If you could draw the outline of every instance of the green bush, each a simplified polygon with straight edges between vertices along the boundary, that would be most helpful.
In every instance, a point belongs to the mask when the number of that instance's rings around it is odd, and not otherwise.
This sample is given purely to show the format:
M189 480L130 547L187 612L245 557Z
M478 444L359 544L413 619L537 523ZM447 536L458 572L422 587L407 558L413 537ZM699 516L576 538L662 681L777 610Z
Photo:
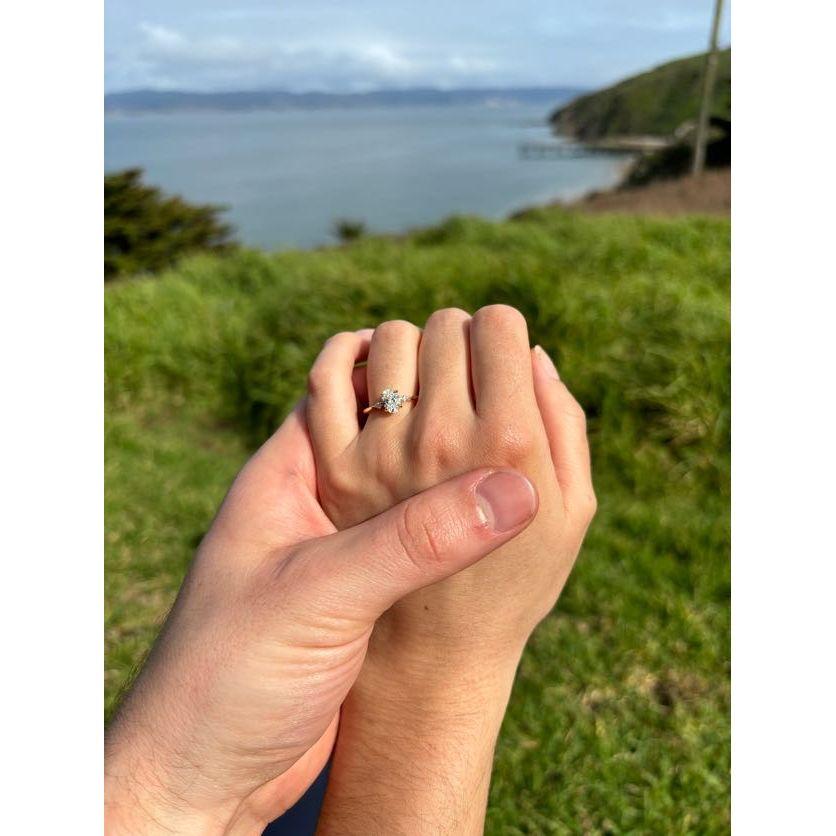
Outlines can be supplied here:
M334 222L333 231L334 236L340 241L344 243L350 242L362 237L366 234L366 224L361 220L342 218Z
M693 135L682 141L659 150L639 156L629 169L621 184L621 189L642 186L658 180L676 179L690 174L694 156ZM731 164L731 142L730 123L714 118L712 122L719 125L713 128L706 149L705 168L729 168Z
M588 413L599 512L572 577L554 613L541 625L526 650L499 743L487 821L487 834L654 833L721 833L729 829L729 224L721 219L656 220L619 216L585 216L544 208L503 224L461 217L397 240L369 237L341 248L271 254L248 251L190 258L157 278L116 283L106 290L107 505L106 576L106 687L108 707L152 640L193 553L232 477L255 445L273 429L304 391L305 374L325 338L339 329L365 327L395 316L420 323L437 307L455 305L473 310L486 303L509 302L526 314L533 340L545 346Z
M158 189L141 184L142 172L139 168L104 175L104 270L105 280L141 272L155 272L171 266L183 255L202 250L220 252L232 248L232 228L217 218L223 207L211 205L191 205L179 197L166 197Z

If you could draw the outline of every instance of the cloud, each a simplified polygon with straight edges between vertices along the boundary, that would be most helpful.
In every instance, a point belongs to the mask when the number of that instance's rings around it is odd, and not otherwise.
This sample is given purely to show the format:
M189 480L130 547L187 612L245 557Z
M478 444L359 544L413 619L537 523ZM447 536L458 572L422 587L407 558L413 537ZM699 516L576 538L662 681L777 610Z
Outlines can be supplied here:
M139 26L141 37L134 59L149 79L149 86L200 89L223 89L231 86L263 88L273 86L296 90L327 89L367 89L383 85L425 84L430 79L443 86L476 83L497 69L497 62L477 56L437 50L411 49L401 44L379 40L352 39L324 44L307 42L287 43L254 43L230 36L191 38L176 30L156 23L144 21Z
M389 45L377 43L363 46L355 52L354 59L359 59L367 64L371 68L393 76L408 76L414 73L417 68L414 61L410 60Z
M177 0L108 0L106 5L106 90L146 87L216 90L267 88L338 91L400 86L600 85L668 59L705 49L712 5L705 0L568 0L556 4L535 0L463 0L413 0L399 4L388 0L280 0ZM728 43L727 22L723 29L723 41Z
M159 25L144 22L139 25L144 38L141 44L140 52L144 58L162 63L166 61L177 61L194 65L207 64L214 62L245 62L251 54L251 50L243 40L228 36L218 36L205 39L190 39L175 30Z
M143 22L140 25L140 29L145 38L146 44L152 49L157 49L165 51L176 50L182 48L185 43L183 36L176 32L163 26Z

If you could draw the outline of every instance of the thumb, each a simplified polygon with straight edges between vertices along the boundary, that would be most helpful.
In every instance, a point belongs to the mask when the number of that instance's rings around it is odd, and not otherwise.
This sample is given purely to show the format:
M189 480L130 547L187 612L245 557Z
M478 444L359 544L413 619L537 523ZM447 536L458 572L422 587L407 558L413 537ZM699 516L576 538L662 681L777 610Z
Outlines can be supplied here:
M294 558L306 563L305 572L318 588L310 598L339 611L340 615L371 621L408 593L441 580L473 564L521 532L536 514L539 499L532 483L518 472L484 468L449 480L425 491L357 526L311 542L298 551Z

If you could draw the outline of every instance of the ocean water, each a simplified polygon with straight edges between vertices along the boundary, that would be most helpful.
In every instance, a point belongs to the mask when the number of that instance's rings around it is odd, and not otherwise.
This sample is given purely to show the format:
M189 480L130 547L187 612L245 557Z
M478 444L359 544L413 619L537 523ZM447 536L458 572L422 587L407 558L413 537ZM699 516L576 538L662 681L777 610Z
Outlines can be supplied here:
M146 170L146 181L192 201L226 204L226 217L236 228L238 239L248 245L270 248L307 247L333 242L332 226L339 217L364 221L369 231L396 232L437 222L451 214L464 213L500 218L519 208L556 199L568 199L616 184L625 161L622 157L600 156L531 160L520 159L519 143L553 141L541 107L529 105L506 106L428 107L152 114L134 115L108 114L105 119L105 169L109 171L137 165Z

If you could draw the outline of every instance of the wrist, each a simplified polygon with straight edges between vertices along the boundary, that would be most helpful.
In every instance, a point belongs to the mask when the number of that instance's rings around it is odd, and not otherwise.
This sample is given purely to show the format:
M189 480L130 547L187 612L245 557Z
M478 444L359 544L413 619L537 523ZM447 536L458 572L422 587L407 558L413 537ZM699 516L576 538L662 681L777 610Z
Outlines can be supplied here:
M105 809L105 832L108 836L164 834L176 833L213 836L239 830L247 814L241 801L231 797L218 800L203 797L198 801L192 800L185 790L193 781L193 776L182 774L170 763L166 762L162 747L150 747L137 740L127 740L117 736L106 741L105 755L104 805ZM252 828L244 828L242 832L261 832L255 822Z
M379 687L376 697L389 693L398 699L403 692L408 703L416 708L428 704L433 707L437 699L441 707L457 704L464 708L469 704L495 704L510 692L525 644L525 638L518 639L462 635L460 630L448 637L437 630L421 631L411 625L405 630L399 630L400 625L388 623L385 616L376 625L370 641L359 684L374 680ZM415 689L422 691L420 700Z
M106 771L104 788L105 832L108 836L164 834L173 833L213 835L227 833L228 818L219 812L213 813L197 810L169 796L165 790L149 782L139 774L130 776Z
M318 833L322 836L350 836L374 832L410 833L449 832L469 836L482 833L495 746L513 680L513 670L480 672L473 668L439 671L405 662L400 655L392 666L381 658L368 659L341 712L340 729Z
M191 836L219 836L228 832L228 823L224 817L189 809L182 805L169 803L153 793L148 793L146 788L138 789L131 785L125 785L121 781L105 777L105 835L110 836L151 836L155 834L182 833Z
M341 729L356 732L364 747L386 753L385 757L395 761L408 761L413 756L419 757L425 765L436 759L443 770L450 773L455 771L454 760L470 761L478 749L491 755L501 727L513 683L512 676L489 681L482 678L471 678L450 670L445 678L431 676L424 679L403 680L372 663L361 675L344 704L341 716Z

